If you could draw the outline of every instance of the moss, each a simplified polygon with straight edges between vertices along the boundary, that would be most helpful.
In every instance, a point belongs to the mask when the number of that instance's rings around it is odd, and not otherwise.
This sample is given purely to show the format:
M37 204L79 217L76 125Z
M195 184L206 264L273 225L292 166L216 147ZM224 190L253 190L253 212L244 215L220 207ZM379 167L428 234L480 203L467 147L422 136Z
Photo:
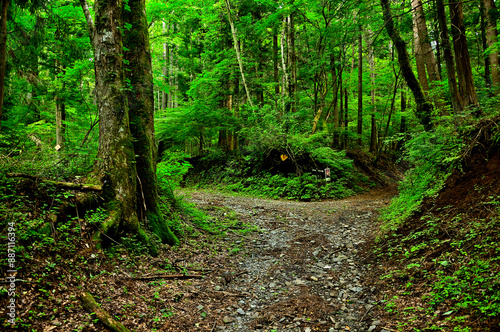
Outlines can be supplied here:
M154 234L158 235L162 242L168 244L172 246L179 244L179 240L171 230L162 216L156 213L148 212L147 215L148 224L150 229Z

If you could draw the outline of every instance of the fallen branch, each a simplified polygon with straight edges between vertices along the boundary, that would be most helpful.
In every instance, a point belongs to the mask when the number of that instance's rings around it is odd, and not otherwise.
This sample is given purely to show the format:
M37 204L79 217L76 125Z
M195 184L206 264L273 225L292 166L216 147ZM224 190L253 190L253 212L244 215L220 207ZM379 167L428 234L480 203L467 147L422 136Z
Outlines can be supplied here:
M205 276L199 275L190 275L178 274L175 274L171 275L159 275L153 276L135 277L131 279L140 280L146 280L165 279L201 279Z
M228 297L245 297L248 295L242 294L238 294L225 291L215 291L216 293L220 293Z
M95 300L91 294L87 292L82 292L80 295L80 299L84 308L94 313L101 322L108 327L113 331L120 332L131 332L124 325L117 321L113 319L109 313L100 308L99 304Z
M7 173L7 177L12 178L17 177L26 178L54 185L60 188L73 190L84 191L102 191L102 186L100 185L85 184L66 182L62 182L44 179L39 177L27 174L21 173Z

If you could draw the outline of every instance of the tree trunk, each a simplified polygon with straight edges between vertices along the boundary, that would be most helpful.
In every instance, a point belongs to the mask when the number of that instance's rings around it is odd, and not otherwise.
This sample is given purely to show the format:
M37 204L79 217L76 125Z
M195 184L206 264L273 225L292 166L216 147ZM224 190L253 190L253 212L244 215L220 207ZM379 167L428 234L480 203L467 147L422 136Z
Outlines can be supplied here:
M383 10L386 29L398 53L398 60L402 74L408 86L412 90L416 103L416 114L422 124L426 130L432 129L431 119L432 109L432 105L427 101L421 88L411 68L405 42L402 39L395 27L389 4L389 0L380 0Z
M239 45L236 28L235 28L231 13L231 9L230 5L229 0L225 0L225 2L227 10L228 20L230 24L231 30L232 35L234 43L234 47L236 52L237 60L239 65L242 81L242 83L245 89L247 97L248 102L253 109L254 106L251 97L249 89L247 85L244 73L243 64Z
M2 0L0 16L0 133L1 131L1 125L3 112L4 92L5 79L6 69L6 61L7 27L7 17L8 7L10 3L10 0Z
M411 0L412 12L413 25L414 45L414 51L417 70L417 74L420 85L425 92L429 92L429 86L425 66L422 48L422 44L420 40L420 37L418 29L418 13L415 7L419 1L417 0Z
M126 77L130 85L127 90L130 118L130 127L134 141L134 152L136 157L137 177L137 202L137 212L140 217L148 226L151 231L158 235L162 242L172 245L178 244L178 240L168 227L159 208L159 202L156 169L157 151L154 132L154 102L152 69L148 27L145 8L145 0L129 0L130 11L124 11L124 22L133 25L125 34L124 46L130 51L125 51L125 58L128 62Z
M455 69L453 57L451 49L451 44L449 38L444 6L444 0L436 0L436 4L437 16L440 32L442 48L443 48L443 57L444 55L447 70L447 74L449 91L451 96L451 101L454 115L460 114L463 110L462 102L458 90L455 73Z
M283 101L283 110L286 114L288 112L289 104L287 100L289 89L289 82L287 66L286 67L287 50L285 49L286 41L286 31L287 27L286 20L286 16L283 20L281 37L280 39L281 53L281 57L283 77L282 97Z
M85 0L80 0L88 23L94 54L94 61L96 81L96 96L99 113L99 149L91 177L96 177L103 185L103 196L107 204L108 217L101 225L102 232L112 238L118 240L127 233L137 234L143 243L150 243L147 235L140 225L136 211L137 175L132 138L129 125L129 115L125 79L123 73L123 52L122 29L123 25L122 12L123 4L121 0L95 1L95 26L94 26ZM154 254L155 248L151 248ZM107 238L101 237L103 241Z
M362 110L363 104L363 73L362 75L363 70L362 65L363 65L362 56L362 31L359 31L358 44L358 112L357 129L357 133L358 137L357 142L358 146L362 146L362 140L363 118L363 108Z
M429 78L431 85L435 84L440 81L440 77L436 60L431 45L427 27L423 9L422 0L412 0L412 8L415 12L416 16L415 20L417 27L419 39L420 47Z
M295 38L294 15L293 13L288 16L288 39L289 65L291 78L290 79L289 92L291 107L291 111L294 112L296 111L296 100L297 78L296 57L295 42Z
M484 9L485 13L486 29L486 41L488 48L488 55L489 61L491 68L491 80L494 88L498 88L500 85L500 71L499 54L496 46L498 33L497 28L497 22L496 18L498 14L497 9L493 0L483 0Z
M486 15L484 7L484 3L482 0L480 3L480 12L481 10L480 23L481 37L483 52L487 50L488 48L486 37ZM484 54L483 53L484 67L484 73L485 85L486 87L491 89L492 83L491 81L490 66L489 56Z
M169 47L165 41L163 44L163 60L164 62L162 67L163 81L164 85L168 85L168 67L169 51ZM163 87L161 93L161 105L160 109L163 110L167 109L168 103L168 94L169 93L165 92L165 87ZM166 27L166 23L162 21L162 31L165 36L167 31ZM163 37L166 38L166 36Z
M344 106L344 120L345 128L343 145L343 149L347 149L348 141L348 93L347 88L344 88L344 95L345 99Z
M55 98L56 100L55 110L56 130L56 151L60 152L59 151L64 148L65 139L66 123L65 124L66 117L65 100L60 97L60 94L62 94L65 88L65 84L62 82L62 89L57 94ZM56 61L56 70L59 71L58 61Z
M371 125L370 146L369 151L373 153L377 151L377 135L376 120L375 116L376 112L375 95L376 94L375 87L375 59L373 46L371 42L368 49L369 55L370 78L371 88L371 105L372 109L371 114Z
M279 83L279 75L278 66L279 68L278 61L278 38L276 28L273 28L273 70L275 87L275 91L276 97L278 96L280 92Z
M459 87L459 92L462 97L463 105L465 107L475 107L479 104L474 85L472 71L465 32L465 27L463 21L462 1L460 0L449 4L452 27L453 42L457 68L457 72Z

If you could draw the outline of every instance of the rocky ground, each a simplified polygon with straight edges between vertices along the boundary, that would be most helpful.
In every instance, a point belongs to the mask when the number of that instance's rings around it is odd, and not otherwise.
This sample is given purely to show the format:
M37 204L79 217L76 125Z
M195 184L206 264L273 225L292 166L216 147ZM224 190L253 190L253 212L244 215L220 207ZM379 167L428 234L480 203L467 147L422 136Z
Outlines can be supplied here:
M376 219L378 209L387 205L394 191L379 190L342 200L317 202L293 202L229 196L201 191L183 192L184 198L213 218L214 229L198 227L188 218L183 221L188 229L179 247L162 249L160 256L138 255L122 246L115 246L113 250L103 251L93 246L91 226L83 220L72 220L67 232L73 237L74 244L61 244L65 251L35 251L23 260L17 285L18 331L69 331L94 332L111 331L90 311L83 308L80 299L83 291L90 293L104 310L131 331L140 332L168 331L173 332L210 331L347 331L370 332L391 331L389 322L375 315L381 296L376 285L379 276L370 277L370 250L363 250L365 244L376 235L378 225ZM11 330L3 313L0 320L0 330ZM0 308L6 308L6 296L0 298ZM81 223L80 232L75 226Z
M235 212L241 221L256 225L259 229L251 237L241 239L243 251L225 258L218 275L212 275L211 283L196 286L204 290L208 288L223 295L219 305L210 304L210 311L221 319L215 320L211 330L238 331L384 331L384 324L373 315L372 308L378 303L377 288L366 277L370 268L366 262L369 254L361 250L366 241L374 237L377 230L376 215L378 209L387 205L393 193L387 190L380 190L339 201L307 202L276 201L252 198L228 197L217 194L194 192L188 195L193 203L200 208L215 215L226 208ZM205 309L202 303L197 308L201 311Z

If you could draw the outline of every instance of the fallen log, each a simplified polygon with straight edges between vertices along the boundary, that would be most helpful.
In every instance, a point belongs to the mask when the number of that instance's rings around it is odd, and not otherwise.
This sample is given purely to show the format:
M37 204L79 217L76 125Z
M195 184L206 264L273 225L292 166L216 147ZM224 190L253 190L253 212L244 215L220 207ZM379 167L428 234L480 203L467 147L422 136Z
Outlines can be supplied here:
M45 179L35 176L29 174L21 173L7 173L6 176L10 178L20 177L42 182L54 185L60 188L81 191L102 191L102 185L84 184L68 182L62 182Z
M80 295L80 299L84 308L94 313L101 322L113 331L120 332L131 332L124 325L117 321L113 319L109 313L100 308L99 304L95 300L91 294L87 292L82 292Z
M131 279L138 280L146 280L165 279L201 279L205 276L201 275L191 275L177 274L174 274L170 275L159 275L153 276L135 277Z

